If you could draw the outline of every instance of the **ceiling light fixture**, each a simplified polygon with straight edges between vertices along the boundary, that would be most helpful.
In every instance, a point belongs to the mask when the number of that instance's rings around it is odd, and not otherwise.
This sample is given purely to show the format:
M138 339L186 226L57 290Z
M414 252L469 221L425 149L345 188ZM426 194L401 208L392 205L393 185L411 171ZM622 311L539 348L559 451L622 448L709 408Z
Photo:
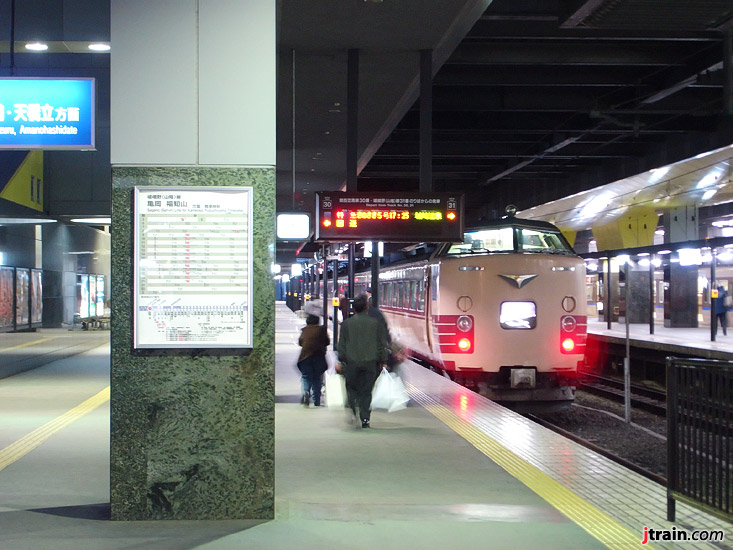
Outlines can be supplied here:
M30 218L16 218L0 217L0 225L32 224L58 223L57 220L50 219Z
M705 201L711 198L717 193L717 189L709 189L702 195L701 200Z
M661 180L670 170L672 166L666 166L660 168L652 169L650 172L649 183L655 183Z
M89 50L101 52L110 51L111 47L109 44L99 43L93 43L88 45Z
M45 51L48 49L48 45L43 43L37 42L33 42L35 43L27 43L25 46L26 49L33 51Z
M709 186L716 182L722 173L719 169L715 168L706 174L696 185L696 189L701 189Z
M100 217L98 218L77 218L69 220L73 223L87 224L98 225L111 225L111 217Z

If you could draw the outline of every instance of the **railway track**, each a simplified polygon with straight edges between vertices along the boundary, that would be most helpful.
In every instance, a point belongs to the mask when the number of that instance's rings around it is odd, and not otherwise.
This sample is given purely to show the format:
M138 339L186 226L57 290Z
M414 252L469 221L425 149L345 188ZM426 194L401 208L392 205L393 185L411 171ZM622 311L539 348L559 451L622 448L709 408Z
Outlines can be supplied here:
M624 385L622 381L583 372L577 387L582 390L620 403L624 403ZM662 416L666 416L666 393L664 392L632 384L631 387L631 406L638 409Z
M667 481L665 477L649 470L607 449L565 429L546 418L542 418L532 414L527 414L523 416L585 447L590 449L607 458L614 461L631 470L653 481L666 486Z

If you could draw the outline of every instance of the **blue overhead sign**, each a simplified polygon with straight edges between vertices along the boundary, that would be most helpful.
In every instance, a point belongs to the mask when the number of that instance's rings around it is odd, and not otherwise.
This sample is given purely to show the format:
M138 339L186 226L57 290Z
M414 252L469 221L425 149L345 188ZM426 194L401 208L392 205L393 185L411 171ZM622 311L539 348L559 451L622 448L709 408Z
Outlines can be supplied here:
M91 78L0 78L0 149L93 149L95 145L95 80Z

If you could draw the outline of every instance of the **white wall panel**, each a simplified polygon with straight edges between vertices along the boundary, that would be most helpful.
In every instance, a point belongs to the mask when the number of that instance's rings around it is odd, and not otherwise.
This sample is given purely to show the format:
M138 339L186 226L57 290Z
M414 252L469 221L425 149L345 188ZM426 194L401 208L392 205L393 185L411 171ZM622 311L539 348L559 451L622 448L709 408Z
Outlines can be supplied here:
M275 139L276 117L276 67L275 0L199 0L199 138L200 150L199 163L204 164L256 165L275 165L276 149Z
M129 164L197 164L197 117L196 56L197 28L195 0L111 0L111 161L112 165Z

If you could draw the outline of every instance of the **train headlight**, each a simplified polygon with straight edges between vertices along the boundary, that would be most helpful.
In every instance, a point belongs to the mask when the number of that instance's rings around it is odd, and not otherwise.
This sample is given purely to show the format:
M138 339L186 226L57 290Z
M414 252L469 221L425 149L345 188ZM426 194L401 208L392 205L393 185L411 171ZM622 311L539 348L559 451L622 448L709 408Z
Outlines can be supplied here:
M458 341L458 346L460 350L465 352L469 350L471 346L471 344L470 340L466 338L463 338Z
M473 326L473 321L471 317L463 315L459 317L456 322L456 327L462 332L467 332L471 330Z
M564 351L569 352L573 351L575 347L575 343L573 339L571 338L567 338L562 341L562 347Z
M577 324L576 320L573 316L564 316L561 320L561 326L563 331L568 332L573 332L576 328Z

